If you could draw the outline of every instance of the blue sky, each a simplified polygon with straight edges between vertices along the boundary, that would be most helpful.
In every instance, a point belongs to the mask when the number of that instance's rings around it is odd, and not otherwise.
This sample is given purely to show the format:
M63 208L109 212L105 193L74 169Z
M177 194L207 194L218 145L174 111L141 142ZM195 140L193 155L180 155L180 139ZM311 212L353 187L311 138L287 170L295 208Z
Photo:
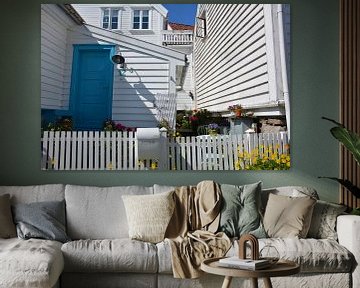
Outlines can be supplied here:
M182 24L194 25L197 6L197 4L162 4L169 12L168 14L169 22L181 23Z

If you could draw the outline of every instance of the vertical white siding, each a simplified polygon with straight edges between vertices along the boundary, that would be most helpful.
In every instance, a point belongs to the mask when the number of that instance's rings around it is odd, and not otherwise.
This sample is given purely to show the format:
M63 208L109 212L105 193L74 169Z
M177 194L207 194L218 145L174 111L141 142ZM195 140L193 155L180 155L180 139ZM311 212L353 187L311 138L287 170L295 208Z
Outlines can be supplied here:
M119 9L119 29L114 31L120 31L126 35L132 36L139 39L156 44L161 45L162 37L161 39L161 34L164 18L152 5L148 4L141 5L131 4L72 4L78 13L82 16L86 23L94 26L101 27L102 17L102 8L111 7ZM151 22L149 30L136 30L132 29L132 24L133 10L135 9L146 9L150 10L150 20Z
M273 96L271 97L269 82L274 81L269 76L269 46L267 48L265 23L264 4L200 4L199 14L205 11L206 19L207 35L204 39L196 37L194 45L196 91L197 108L205 108L214 111L226 111L228 106L234 104L240 104L248 106L275 101L281 97L276 91L272 91Z
M67 29L72 26L76 25L65 13L61 8L55 5L50 5L42 4L41 7L41 108L50 109L62 109L62 105L64 84L66 51L67 47L66 43L67 35Z

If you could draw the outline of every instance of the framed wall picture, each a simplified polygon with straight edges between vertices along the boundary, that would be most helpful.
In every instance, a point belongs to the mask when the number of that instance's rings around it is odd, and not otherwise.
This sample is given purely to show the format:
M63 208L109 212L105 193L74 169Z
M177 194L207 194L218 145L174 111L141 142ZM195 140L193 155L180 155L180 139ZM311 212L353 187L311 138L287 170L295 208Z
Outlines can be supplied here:
M290 148L290 5L285 4L41 4L41 111L42 121L41 146L42 158L41 169L48 170L247 170L287 170L291 167Z

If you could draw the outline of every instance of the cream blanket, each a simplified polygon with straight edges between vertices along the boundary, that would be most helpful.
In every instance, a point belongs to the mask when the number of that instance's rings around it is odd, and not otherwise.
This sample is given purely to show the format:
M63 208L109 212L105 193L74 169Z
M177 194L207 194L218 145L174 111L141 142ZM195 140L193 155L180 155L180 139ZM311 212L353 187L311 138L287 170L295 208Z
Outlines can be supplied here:
M205 259L224 256L232 244L230 240L223 232L216 233L219 223L221 204L221 191L219 185L212 181L202 181L196 187L184 186L175 189L175 211L166 231L165 236L170 245L172 252L172 264L173 274L175 278L196 278L202 275L200 268L201 262Z

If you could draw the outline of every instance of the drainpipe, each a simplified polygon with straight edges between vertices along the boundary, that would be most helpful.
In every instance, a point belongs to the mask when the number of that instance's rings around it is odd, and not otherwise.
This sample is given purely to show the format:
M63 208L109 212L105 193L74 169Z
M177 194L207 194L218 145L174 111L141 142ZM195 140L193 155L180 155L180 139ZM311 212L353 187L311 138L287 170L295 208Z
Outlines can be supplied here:
M286 58L285 39L284 35L283 16L282 4L277 4L277 15L278 23L279 39L279 43L280 47L279 48L280 54L281 72L283 93L285 105L286 117L287 127L288 133L288 137L290 140L290 105L289 92L287 71Z

